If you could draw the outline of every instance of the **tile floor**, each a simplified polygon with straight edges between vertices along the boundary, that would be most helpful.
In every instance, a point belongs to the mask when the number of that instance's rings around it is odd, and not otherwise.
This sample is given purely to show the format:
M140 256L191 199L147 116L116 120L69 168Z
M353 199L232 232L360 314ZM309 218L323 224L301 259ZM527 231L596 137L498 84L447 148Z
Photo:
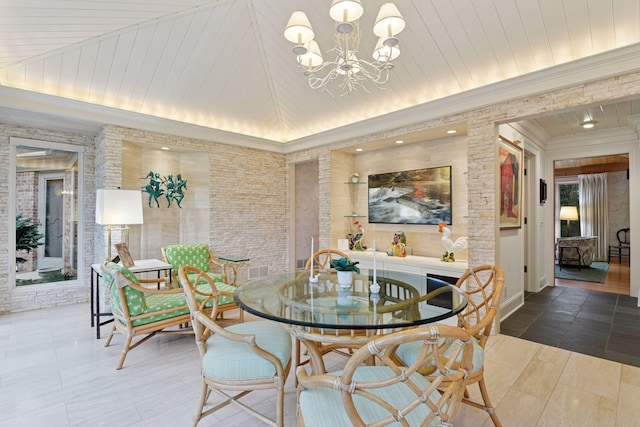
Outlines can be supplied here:
M104 348L106 326L101 340L95 340L95 330L89 326L89 310L88 303L0 316L0 426L120 426L186 426L190 424L199 388L199 356L192 336L158 336L129 353L123 370L114 370L123 339L117 335L110 347ZM637 407L637 398L640 394L640 368L504 335L497 335L488 342L485 365L489 391L504 426L527 426L626 427L640 425L640 412ZM199 426L261 426L259 421L232 407L227 407L202 421ZM491 426L490 420L483 411L463 406L456 422L457 427ZM273 392L262 391L251 394L250 402L273 415L275 411ZM295 391L290 377L286 393L286 426L296 426ZM332 354L328 364L329 369L338 368L344 359ZM478 395L477 386L470 389L473 397Z
M548 287L537 293L527 295L523 306L501 323L501 333L548 345L631 365L640 367L640 308L636 306L638 300L629 296L556 286Z

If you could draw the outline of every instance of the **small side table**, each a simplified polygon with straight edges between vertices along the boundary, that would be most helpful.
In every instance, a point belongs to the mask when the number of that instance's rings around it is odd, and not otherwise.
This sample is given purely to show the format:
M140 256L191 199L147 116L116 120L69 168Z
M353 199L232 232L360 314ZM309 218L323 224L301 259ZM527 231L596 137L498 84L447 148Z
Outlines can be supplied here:
M558 245L558 259L559 269L562 270L563 262L567 260L571 260L572 262L575 258L565 259L564 251L568 249L573 250L577 253L578 270L579 272L581 267L582 261L582 255L578 247L574 245Z
M233 280L229 284L233 286L237 286L237 279L239 270L251 259L247 258L238 258L222 257L218 257L218 260L223 264L223 268L226 268L227 264L230 267L233 273Z
M101 322L100 316L112 316L112 313L100 313L100 295L99 288L100 280L102 276L101 263L91 265L91 302L90 306L91 310L91 327L96 327L96 338L100 339L100 327L106 324L113 322L113 318ZM171 278L171 274L172 265L157 259L146 259L144 260L134 260L135 265L128 269L133 273L157 272L159 279L161 272L166 271Z

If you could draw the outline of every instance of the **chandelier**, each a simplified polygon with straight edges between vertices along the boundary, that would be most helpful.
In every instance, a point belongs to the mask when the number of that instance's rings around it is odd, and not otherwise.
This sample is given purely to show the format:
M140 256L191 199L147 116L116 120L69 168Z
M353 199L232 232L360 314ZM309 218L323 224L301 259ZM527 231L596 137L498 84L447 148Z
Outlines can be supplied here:
M370 80L379 88L388 80L390 70L394 68L392 61L400 55L398 35L405 27L405 21L394 3L385 3L380 8L372 31L379 39L372 54L373 62L358 57L361 34L359 20L364 11L360 0L333 0L328 14L335 22L335 46L329 52L335 52L335 59L325 61L317 43L314 39L315 34L309 20L303 11L295 11L291 16L284 33L286 39L295 44L293 51L309 82L311 88L330 92L329 84L336 81L343 95L361 88L368 92L365 83Z

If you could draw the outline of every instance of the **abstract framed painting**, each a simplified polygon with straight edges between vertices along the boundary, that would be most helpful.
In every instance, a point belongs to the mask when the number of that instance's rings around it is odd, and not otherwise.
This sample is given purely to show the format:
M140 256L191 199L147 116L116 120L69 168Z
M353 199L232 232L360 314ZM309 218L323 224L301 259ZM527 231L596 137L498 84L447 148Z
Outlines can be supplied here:
M499 224L500 222L500 229L514 229L521 228L522 224L522 191L523 169L523 152L522 148L500 135L499 140L499 152L500 186L498 190L498 196L500 211Z

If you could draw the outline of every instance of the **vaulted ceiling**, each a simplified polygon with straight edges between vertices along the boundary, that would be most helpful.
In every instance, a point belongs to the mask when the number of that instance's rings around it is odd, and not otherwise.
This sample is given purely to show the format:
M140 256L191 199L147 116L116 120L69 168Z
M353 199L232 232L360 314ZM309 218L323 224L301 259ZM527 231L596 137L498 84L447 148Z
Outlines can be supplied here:
M268 143L297 143L374 118L411 108L636 44L640 41L640 0L394 0L408 27L399 35L401 52L388 82L380 89L373 85L342 97L336 88L332 94L311 89L282 33L293 10L305 10L314 28L317 40L327 59L332 45L334 24L328 14L329 0L0 0L0 84L5 87L39 95L37 100L8 103L11 109L0 112L0 120L18 120L22 109L39 113L35 101L64 99L87 103L87 121L100 120L93 107L109 107L105 110L130 113L135 117L166 119L181 126L196 126L204 132L212 129ZM363 0L361 57L369 57L376 40L371 29L382 0ZM64 124L64 108L41 109L42 118ZM638 114L638 104L627 104L629 114ZM604 108L592 106L594 114L604 113ZM577 118L586 112L572 112Z

